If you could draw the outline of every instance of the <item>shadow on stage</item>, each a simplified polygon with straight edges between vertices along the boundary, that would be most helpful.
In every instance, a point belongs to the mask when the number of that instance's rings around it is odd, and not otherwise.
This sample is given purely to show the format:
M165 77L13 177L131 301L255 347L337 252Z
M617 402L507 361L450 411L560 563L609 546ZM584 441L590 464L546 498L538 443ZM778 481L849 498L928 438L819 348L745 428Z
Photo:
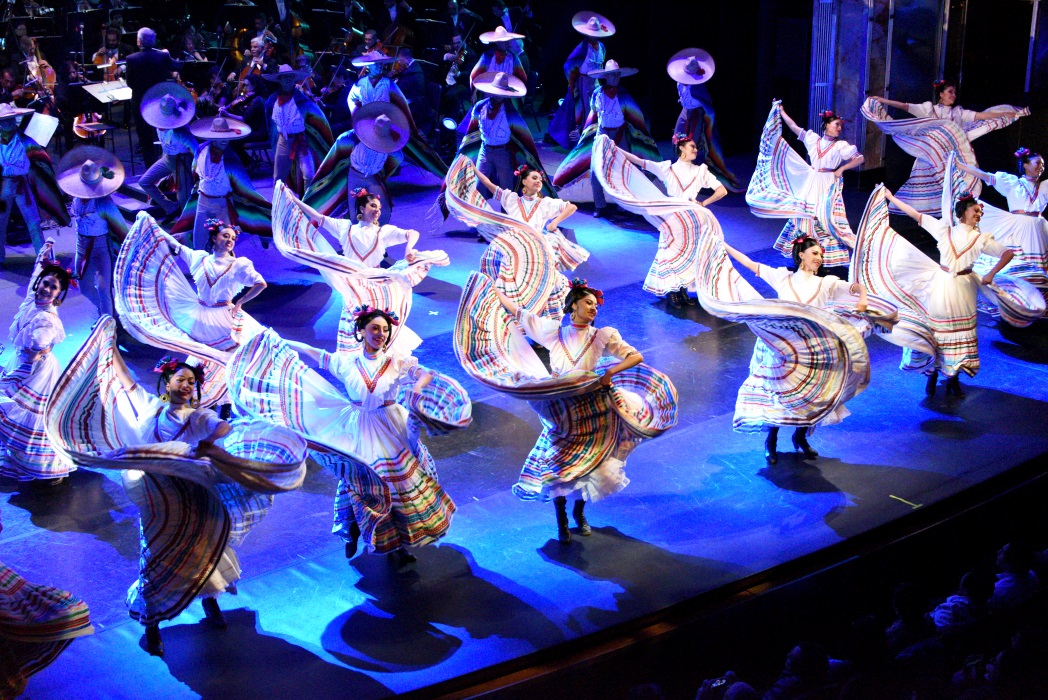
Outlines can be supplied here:
M391 673L429 668L449 659L463 644L462 640L442 630L443 626L463 629L472 639L502 638L521 639L539 648L565 641L562 631L540 611L523 600L527 593L509 578L479 567L467 549L447 544L417 550L418 563L410 570L397 570L382 556L360 554L351 563L361 576L355 587L374 599L336 617L324 631L321 642L324 649L349 666L370 672Z
M56 487L38 485L6 479L0 480L0 492L12 492L8 505L26 510L34 526L56 533L71 532L87 534L112 546L125 560L137 560L139 553L139 534L138 521L133 512L128 516L124 510L126 502L117 502L106 488L122 491L118 483L114 483L100 473L81 469L70 473L66 482Z
M224 612L228 627L223 630L214 629L208 622L167 626L162 629L165 649L164 662L173 676L203 697L244 698L273 697L300 697L310 689L321 694L339 688L352 690L352 697L370 697L390 695L391 691L382 684L366 675L328 662L305 649L278 637L259 633L257 612L246 609L237 609Z
M675 553L623 533L615 527L592 527L592 535L587 537L575 536L570 544L564 545L552 538L537 551L548 562L577 572L588 579L613 582L624 590L615 594L616 609L610 610L584 605L572 611L569 617L583 619L601 629L683 600L695 594L695 582L701 581L706 590L730 583L745 575L745 569L720 561ZM650 586L652 578L663 582L667 585L662 588Z

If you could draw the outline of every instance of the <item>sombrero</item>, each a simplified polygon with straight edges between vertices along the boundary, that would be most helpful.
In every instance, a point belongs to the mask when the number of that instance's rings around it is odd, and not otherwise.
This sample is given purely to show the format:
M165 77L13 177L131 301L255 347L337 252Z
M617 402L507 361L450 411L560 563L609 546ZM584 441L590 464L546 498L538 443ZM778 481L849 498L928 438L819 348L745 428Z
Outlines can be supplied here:
M279 82L281 77L289 75L293 77L295 83L301 82L310 76L312 71L300 70L293 69L289 64L281 64L275 73L263 74L262 78L270 82Z
M10 103L0 103L0 121L18 118L27 114L33 113L35 110L15 107Z
M499 26L493 31L485 32L478 35L482 44L488 44L508 41L518 39L523 39L524 35L510 32L506 30L504 26Z
M56 168L57 182L62 191L72 196L87 199L99 198L116 192L124 182L125 176L124 167L115 154L98 146L77 146L65 154L60 160Z
M150 125L156 128L171 129L182 127L190 123L195 115L195 104L189 91L179 84L172 82L162 82L150 87L143 97L140 109L143 119Z
M489 94L508 97L520 97L526 95L527 91L526 86L520 79L502 72L493 72L489 71L482 74L474 80L474 88Z
M241 121L224 117L209 117L196 120L190 126L190 131L197 138L203 140L234 140L243 138L251 134L251 127Z
M715 62L711 55L704 50L696 48L688 48L678 52L671 57L667 64L667 72L676 82L691 85L701 84L709 80L715 72Z
M596 37L607 37L613 35L616 30L614 24L602 15L588 11L583 11L574 15L572 19L572 25L575 30L587 36Z
M378 64L392 63L395 59L378 51L371 51L360 56L352 60L352 65L356 67L363 67Z
M590 71L585 75L595 79L607 77L614 74L618 74L621 77L631 76L639 72L637 68L623 68L614 60L610 59L606 61L604 69Z
M377 101L359 107L353 114L353 129L356 136L362 143L373 150L384 153L391 153L402 149L411 137L410 123L407 117L400 108L389 102Z

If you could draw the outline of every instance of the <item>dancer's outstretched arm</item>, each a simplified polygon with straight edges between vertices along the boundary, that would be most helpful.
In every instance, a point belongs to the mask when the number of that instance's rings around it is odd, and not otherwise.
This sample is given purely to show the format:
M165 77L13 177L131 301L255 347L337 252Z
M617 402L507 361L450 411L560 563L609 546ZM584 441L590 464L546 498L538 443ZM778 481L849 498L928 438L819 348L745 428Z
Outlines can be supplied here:
M886 188L885 193L886 198L893 204L920 224L923 215L908 204L900 200L891 193L891 191Z

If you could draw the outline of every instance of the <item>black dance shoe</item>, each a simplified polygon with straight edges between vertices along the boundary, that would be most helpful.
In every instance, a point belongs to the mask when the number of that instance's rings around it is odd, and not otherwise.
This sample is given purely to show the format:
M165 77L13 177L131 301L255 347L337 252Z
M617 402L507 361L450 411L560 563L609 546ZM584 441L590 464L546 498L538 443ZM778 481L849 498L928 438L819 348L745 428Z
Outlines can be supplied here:
M352 559L356 554L358 550L358 540L361 533L358 524L354 521L350 526L349 532L351 540L345 542L345 555L347 560Z
M159 628L157 624L147 625L145 632L147 652L151 655L159 657L163 657L164 653L164 645L159 632Z
M667 298L669 305L674 308L681 308L682 304L679 294L675 291L668 292Z
M939 374L938 370L934 370L928 377L925 390L928 397L933 397L936 392Z
M584 514L585 501L581 499L575 501L572 515L581 536L591 536L592 530Z
M818 457L818 452L813 449L809 444L806 437L807 433L807 428L796 428L792 437L792 441L795 451L803 453L804 459L814 459Z
M959 399L963 399L967 396L961 387L958 374L948 378L946 384L946 393L948 397L953 397Z
M765 443L765 458L768 464L774 465L777 464L777 435L778 429L773 427L774 428L770 428Z
M223 629L227 627L223 614L215 598L207 597L202 599L202 604L207 621L211 623L215 628Z
M570 544L572 538L569 526L568 518L566 510L566 498L562 496L553 498L555 507L558 530L558 541L563 545Z

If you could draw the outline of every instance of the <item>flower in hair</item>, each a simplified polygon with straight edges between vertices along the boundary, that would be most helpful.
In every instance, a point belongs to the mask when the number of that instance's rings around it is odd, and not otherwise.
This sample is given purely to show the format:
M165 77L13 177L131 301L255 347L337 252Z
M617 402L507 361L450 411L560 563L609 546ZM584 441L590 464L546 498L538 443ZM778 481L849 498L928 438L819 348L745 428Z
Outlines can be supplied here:
M369 313L373 310L370 306L366 304L362 304L362 305L355 307L352 312L354 319L357 319Z
M383 311L388 318L392 325L399 326L400 322L399 316L392 310L387 309Z
M205 228L209 231L218 231L224 226L224 222L220 219L216 218L208 218L205 223Z
M672 137L672 145L676 146L683 142L691 140L691 137L687 134L679 132L675 132Z
M933 88L938 88L942 87L946 85L946 81L944 79L940 79L935 81L932 83Z
M1031 153L1030 149L1026 147L1021 147L1014 153L1014 157L1019 158L1023 158L1028 157Z
M587 288L587 280L583 278L576 277L571 280L570 286L573 288Z
M598 306L602 306L604 303L604 296L602 291L588 286L587 280L580 278L575 278L571 280L570 286L573 290L577 289L581 291L583 290L592 294L597 299Z
M170 355L166 355L160 359L155 366L153 371L156 373L161 374L174 371L177 367L178 363L177 359Z
M958 202L967 201L974 201L976 196L969 191L964 191L958 194L957 200Z
M363 187L358 187L351 191L350 194L353 198L357 198L371 194Z

